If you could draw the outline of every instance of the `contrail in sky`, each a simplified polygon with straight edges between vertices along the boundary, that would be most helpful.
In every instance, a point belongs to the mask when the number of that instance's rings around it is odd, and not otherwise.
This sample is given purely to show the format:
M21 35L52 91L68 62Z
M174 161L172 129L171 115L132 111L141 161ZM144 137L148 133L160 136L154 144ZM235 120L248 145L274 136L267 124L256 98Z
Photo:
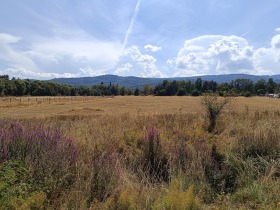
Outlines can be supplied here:
M122 46L122 53L125 48L127 44L128 39L132 31L133 26L137 16L141 2L141 0L138 0L137 4L136 5L134 13L129 26L124 39Z

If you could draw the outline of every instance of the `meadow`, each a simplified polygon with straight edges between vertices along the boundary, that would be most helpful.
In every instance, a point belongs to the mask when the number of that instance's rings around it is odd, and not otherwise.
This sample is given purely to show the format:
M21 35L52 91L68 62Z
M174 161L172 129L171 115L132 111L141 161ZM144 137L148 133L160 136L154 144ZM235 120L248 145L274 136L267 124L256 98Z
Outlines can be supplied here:
M207 118L205 110L201 104L202 97L189 97L118 96L114 97L4 97L0 99L0 209L168 209L280 209L280 132L280 99L261 97L235 97L224 107L213 132L207 132Z

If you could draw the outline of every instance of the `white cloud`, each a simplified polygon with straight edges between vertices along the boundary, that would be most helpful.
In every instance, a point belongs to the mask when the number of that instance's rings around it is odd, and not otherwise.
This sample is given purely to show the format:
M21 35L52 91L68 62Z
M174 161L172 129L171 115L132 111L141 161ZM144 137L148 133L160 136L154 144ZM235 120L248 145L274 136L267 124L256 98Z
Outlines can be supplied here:
M22 38L18 37L8 34L2 33L0 35L0 60L3 66L4 63L6 67L7 66L14 68L24 68L37 69L36 64L33 62L34 61L24 54L24 51L19 50L15 49L14 45L18 43L21 39Z
M280 49L280 34L275 36L274 36L271 41L271 44L273 48Z
M67 39L57 38L41 38L36 40L31 44L28 45L28 49L21 44L27 42L22 38L7 34L0 34L0 70L6 72L7 68L10 76L18 76L26 78L48 78L62 76L60 77L77 76L94 76L107 73L105 72L115 67L121 53L121 43L117 42L108 42L97 40L91 37L85 36Z
M116 69L115 73L122 71L123 75L129 74L126 76L131 75L146 77L165 77L165 76L162 72L157 69L157 65L156 64L157 60L153 56L146 54L142 54L138 47L136 46L132 46L124 50L123 54L120 58L120 62L119 62L117 70Z
M145 47L144 47L146 51L156 52L162 49L162 47L152 45L148 44L150 45L145 45Z
M133 66L133 65L129 63L125 63L125 64L120 65L114 73L116 74L120 74L120 75L124 76L126 72L128 73L132 70Z
M0 75L10 75L11 77L20 78L25 79L23 78L36 79L41 79L43 80L53 78L64 78L81 77L96 76L103 75L107 72L96 70L89 66L86 67L82 68L81 67L78 71L74 73L65 73L37 72L28 69L22 68L8 68L0 70Z
M275 30L276 32L280 32L280 28L276 28Z
M74 36L63 39L59 37L53 38L35 38L31 44L24 38L10 34L0 33L0 74L8 74L12 77L43 79L47 79L55 77L79 77L103 75L110 72L115 69L113 73L125 76L160 77L168 77L159 68L157 57L150 54L162 48L158 46L148 45L144 46L144 49L150 52L142 52L136 45L125 49L122 53L122 47L120 42L115 42L98 40L83 32L79 32ZM271 38L271 46L254 49L245 38L235 36L207 35L194 38L185 41L184 45L178 52L176 57L167 59L166 66L161 68L165 71L170 71L169 76L188 76L212 74L245 73L258 75L263 74L279 74L280 58L280 33Z
M78 75L67 73L60 74L56 73L50 73L40 72L36 72L22 68L17 68L19 69L13 68L6 68L8 69L4 69L0 70L0 75L8 75L12 77L24 79L24 78L35 79L42 79L59 78L66 78L75 77Z
M97 69L109 69L115 66L118 59L121 51L121 47L119 43L107 42L91 39L93 40L67 40L57 39L57 40L40 43L33 46L34 54L36 56L40 59L45 59L40 55L48 55L49 57L46 61L52 60L56 62L56 64L63 64L67 62L71 62L76 65L83 66L93 66Z
M280 35L275 35L277 36L272 37L271 42L271 47L267 48L260 48L256 50L253 56L254 63L257 68L258 69L262 71L260 72L269 72L267 73L271 75L274 74L279 74L280 58Z
M21 41L21 37L14 36L9 34L4 33L0 33L0 43L4 44L3 43L9 44L7 43L15 43L19 41L20 39Z
M258 75L263 74L275 74L279 73L280 47L280 35L274 36L271 41L271 47L267 48L261 48L254 50L254 47L249 44L246 39L236 36L206 35L185 41L184 46L179 51L175 58L167 60L167 64L172 68L174 72L173 76L189 76L211 74L245 73Z
M102 70L97 70L91 67L92 66L86 66L88 67L81 68L78 70L80 71L75 74L75 77L84 77L95 76L104 75L106 72Z

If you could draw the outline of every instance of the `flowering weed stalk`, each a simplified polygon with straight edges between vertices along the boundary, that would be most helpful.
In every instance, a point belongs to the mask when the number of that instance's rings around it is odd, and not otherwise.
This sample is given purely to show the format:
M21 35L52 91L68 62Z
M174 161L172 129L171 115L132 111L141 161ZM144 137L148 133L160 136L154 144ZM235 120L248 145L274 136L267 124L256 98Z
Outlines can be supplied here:
M34 183L34 186L50 195L55 190L62 187L67 187L73 181L73 177L75 173L75 165L78 153L78 151L71 138L63 137L59 129L54 129L50 128L44 129L42 125L37 126L31 130L26 129L20 123L14 123L7 129L0 128L0 164L1 164L9 160L19 160L24 162L31 172L29 179Z

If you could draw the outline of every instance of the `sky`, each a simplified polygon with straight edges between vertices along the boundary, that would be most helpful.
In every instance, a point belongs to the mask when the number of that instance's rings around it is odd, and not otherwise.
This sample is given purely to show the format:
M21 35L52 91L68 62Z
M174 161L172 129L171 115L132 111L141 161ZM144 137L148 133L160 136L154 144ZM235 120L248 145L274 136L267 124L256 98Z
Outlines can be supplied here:
M11 77L38 79L46 79L66 77L87 77L108 74L123 76L156 77L177 77L239 73L258 75L269 75L280 74L280 0L140 0L17 0L1 1L0 13L0 75L7 74Z

